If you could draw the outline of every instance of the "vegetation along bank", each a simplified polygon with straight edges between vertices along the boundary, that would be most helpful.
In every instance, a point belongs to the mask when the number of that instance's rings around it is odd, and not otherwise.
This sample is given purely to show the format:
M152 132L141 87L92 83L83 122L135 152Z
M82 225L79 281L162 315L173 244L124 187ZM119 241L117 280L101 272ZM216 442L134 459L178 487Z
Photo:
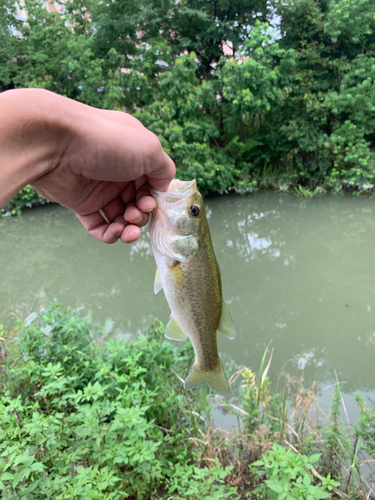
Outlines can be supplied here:
M158 135L165 149L177 163L179 179L197 178L201 191L250 191L266 185L285 190L297 189L302 196L347 189L357 193L373 191L375 170L375 4L370 0L290 0L282 1L246 0L224 1L198 0L153 2L146 0L107 3L88 0L74 0L47 10L38 0L25 0L25 10L19 12L13 0L5 0L0 7L0 90L22 87L41 87L100 108L125 110L133 114ZM27 188L2 213L16 213L25 205L40 202L40 197Z
M308 389L303 388L303 379L287 380L280 393L274 390L267 375L270 361L266 350L258 374L247 368L231 375L230 383L241 380L239 395L241 408L222 399L223 410L237 416L238 427L231 432L214 427L211 410L212 402L205 389L184 392L177 372L186 373L193 357L191 343L176 348L163 338L164 326L156 320L144 334L132 341L105 338L101 327L54 302L29 325L19 323L11 332L1 326L0 413L0 486L3 500L17 499L32 500L75 498L80 499L189 500L238 499L292 499L311 500L327 498L370 499L369 492L375 481L370 469L363 468L375 461L375 409L368 408L365 401L358 395L359 420L355 426L340 423L341 394L339 382L332 397L330 412L324 418L317 404L319 389L315 383Z

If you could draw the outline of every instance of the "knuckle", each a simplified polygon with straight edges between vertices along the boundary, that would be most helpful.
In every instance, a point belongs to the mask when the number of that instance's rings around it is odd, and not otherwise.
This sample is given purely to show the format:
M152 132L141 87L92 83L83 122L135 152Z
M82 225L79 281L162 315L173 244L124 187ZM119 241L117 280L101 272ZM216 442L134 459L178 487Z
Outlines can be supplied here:
M160 141L158 137L153 133L149 131L148 130L147 143L147 149L150 156L157 156L162 155L163 151L163 149Z
M172 180L175 177L176 173L176 166L173 160L169 157L168 167L169 171L169 175Z

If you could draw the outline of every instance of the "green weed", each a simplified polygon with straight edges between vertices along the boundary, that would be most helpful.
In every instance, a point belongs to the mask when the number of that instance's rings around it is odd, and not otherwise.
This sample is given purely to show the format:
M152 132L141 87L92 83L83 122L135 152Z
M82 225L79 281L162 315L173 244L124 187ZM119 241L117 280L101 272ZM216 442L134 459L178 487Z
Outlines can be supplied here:
M271 451L261 459L252 464L252 468L256 467L260 467L256 474L265 476L267 478L254 490L254 494L260 493L262 498L272 499L278 500L291 499L311 500L329 498L331 495L325 489L332 491L332 488L339 486L339 483L333 480L328 476L323 479L323 487L313 484L313 480L311 472L314 463L320 459L321 454L316 454L309 457L297 453L293 453L291 449L287 450L276 443L274 443Z
M369 498L374 481L370 474L364 475L362 467L375 464L375 410L368 407L362 397L356 396L360 414L356 427L340 421L342 398L338 381L332 399L330 414L324 415L318 405L318 384L305 390L302 378L288 379L281 392L274 389L268 375L273 353L267 349L261 361L258 375L247 367L233 374L229 381L231 385L240 377L240 406L225 402L224 408L238 418L238 428L231 432L214 427L210 400L205 389L185 392L177 373L186 373L193 356L191 344L176 348L163 338L164 326L156 320L142 336L132 341L104 338L102 328L85 318L81 318L72 310L53 304L40 314L35 322L25 328L21 323L9 333L0 327L0 484L2 499L36 500L73 498L78 500L109 499L154 500L272 499Z
M156 321L148 330L147 335L132 342L116 339L98 343L102 330L87 319L81 319L72 310L53 305L46 310L39 322L25 328L19 326L16 338L11 342L2 342L4 357L0 378L0 485L3 499L112 499L132 498L136 499L165 498L176 491L187 500L196 498L196 492L200 492L202 500L210 500L216 494L225 499L236 489L222 482L229 471L219 466L198 468L190 441L190 406L201 412L199 393L186 394L171 368L186 371L192 354L190 348L181 351L162 339L165 327Z

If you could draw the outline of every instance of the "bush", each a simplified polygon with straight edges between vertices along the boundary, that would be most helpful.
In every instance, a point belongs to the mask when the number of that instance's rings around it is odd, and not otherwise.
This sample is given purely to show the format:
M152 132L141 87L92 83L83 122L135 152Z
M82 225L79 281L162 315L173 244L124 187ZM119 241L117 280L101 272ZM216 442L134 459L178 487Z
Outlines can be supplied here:
M174 499L193 500L240 499L273 499L368 498L372 486L371 469L366 479L360 466L364 462L372 464L375 457L375 414L358 395L359 423L351 430L340 422L341 391L338 383L333 395L330 413L325 421L316 417L318 384L314 383L310 390L305 390L301 379L288 381L282 395L275 392L267 375L271 360L266 349L258 375L246 368L232 375L230 383L242 374L242 384L239 392L241 408L228 402L224 408L238 418L239 426L231 434L213 426L209 401L205 389L185 391L175 373L186 373L194 352L189 341L178 348L163 340L164 326L155 320L144 335L133 340L106 339L101 328L70 310L53 303L28 326L20 324L8 334L0 325L1 358L0 377L0 486L3 500L124 499L139 500Z
M319 460L321 454L317 454L310 457L305 456L298 453L294 454L291 449L288 450L274 442L272 449L264 458L253 463L252 466L260 467L256 474L264 475L267 479L253 492L263 494L262 498L281 500L288 498L293 499L310 500L330 498L331 494L325 491L322 487L314 485L309 470L313 469L313 463ZM323 485L330 490L335 486L339 486L339 482L333 481L328 477L323 479Z
M46 199L38 193L30 186L27 186L17 194L4 208L0 209L0 216L20 215L23 208L27 207L28 208L34 206L49 203Z
M4 8L0 8L0 31L3 37L0 52L0 90L21 87L41 87L102 109L122 109L134 114L160 137L162 144L176 163L178 176L183 179L196 178L202 191L251 190L259 186L273 186L354 190L358 192L374 191L375 183L375 125L374 6L372 0L291 0L268 2L243 0L230 3L230 8L204 0L150 2L145 0L129 1L121 5L73 0L65 3L60 11L49 10L37 0L26 0L27 24L17 19L14 1L5 0Z
M1 374L0 413L0 484L3 499L116 499L131 498L135 499L164 498L175 491L186 499L195 499L199 490L201 500L214 498L216 494L225 499L235 490L222 482L230 469L223 469L219 463L213 468L198 468L187 438L190 434L190 404L200 411L199 403L187 397L172 369L186 371L192 348L178 349L162 339L165 327L156 321L149 329L147 335L130 342L121 339L107 340L102 344L97 337L101 330L86 319L80 319L72 310L53 305L45 311L39 322L25 327L19 326L3 346L4 364Z

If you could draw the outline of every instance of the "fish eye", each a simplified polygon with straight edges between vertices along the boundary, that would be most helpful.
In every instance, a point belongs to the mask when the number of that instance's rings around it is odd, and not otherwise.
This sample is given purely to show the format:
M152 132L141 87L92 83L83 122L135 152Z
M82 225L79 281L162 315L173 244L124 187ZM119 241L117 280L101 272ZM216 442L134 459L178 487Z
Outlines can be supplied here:
M195 217L197 217L199 215L200 211L199 207L196 205L192 205L189 209L190 214Z

